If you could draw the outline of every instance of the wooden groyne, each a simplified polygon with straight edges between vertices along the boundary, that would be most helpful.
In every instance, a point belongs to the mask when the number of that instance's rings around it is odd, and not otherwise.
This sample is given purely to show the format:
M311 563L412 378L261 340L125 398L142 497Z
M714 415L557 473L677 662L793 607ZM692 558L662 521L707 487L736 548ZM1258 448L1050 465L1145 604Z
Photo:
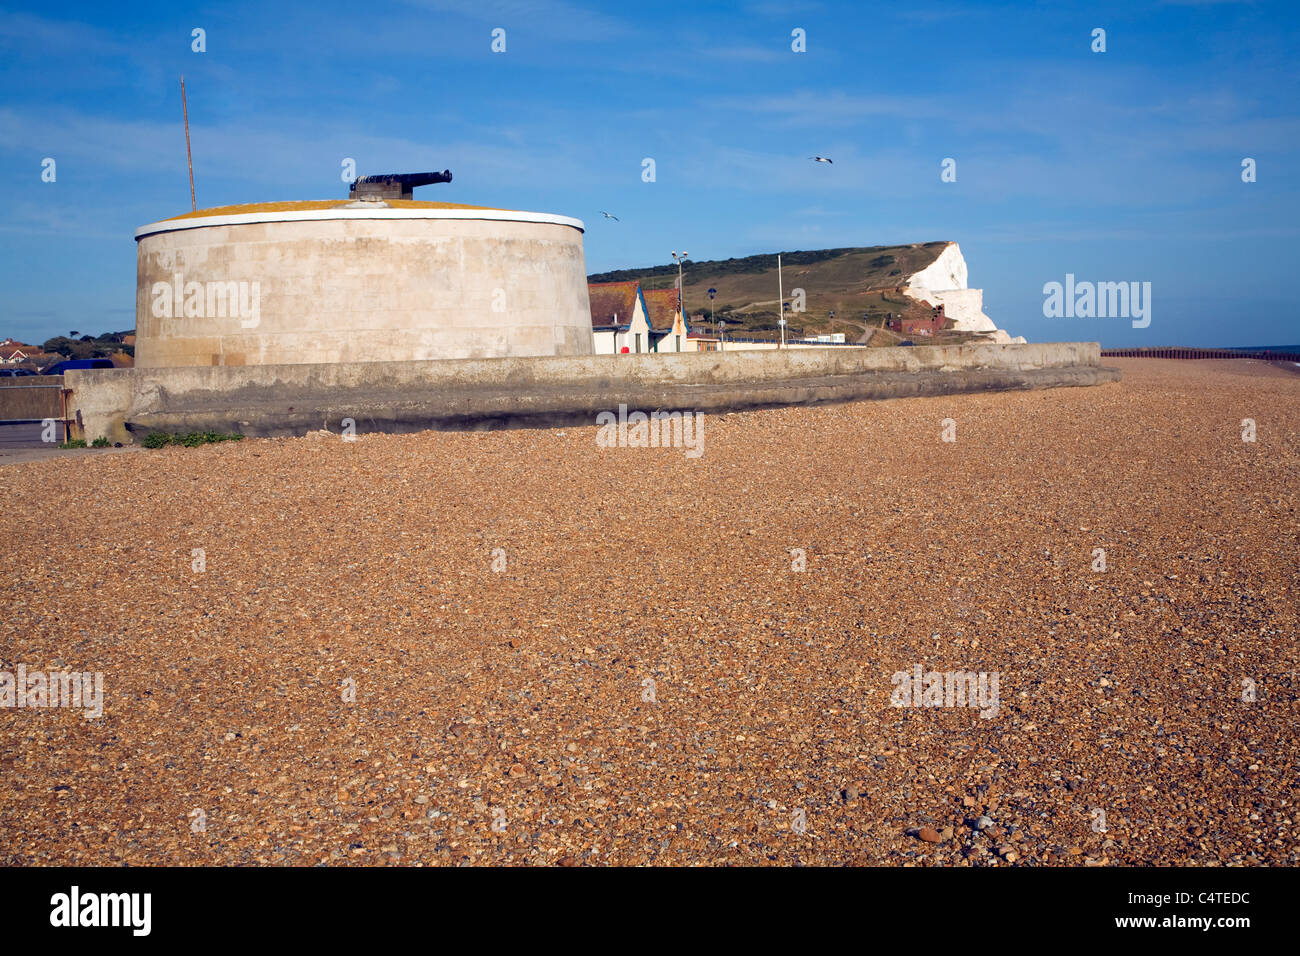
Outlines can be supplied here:
M1300 362L1300 352L1294 351L1213 349L1176 347L1158 348L1104 349L1100 352L1103 358L1113 357L1154 358L1195 360L1214 359L1247 359Z

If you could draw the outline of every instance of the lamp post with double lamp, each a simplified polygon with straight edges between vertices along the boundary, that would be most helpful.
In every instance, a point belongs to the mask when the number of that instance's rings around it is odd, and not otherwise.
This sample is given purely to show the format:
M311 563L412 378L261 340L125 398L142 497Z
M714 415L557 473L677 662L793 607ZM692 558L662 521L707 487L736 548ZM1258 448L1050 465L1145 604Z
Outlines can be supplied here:
M682 271L682 267L689 254L688 252L684 251L679 255L676 251L672 251L671 256L677 264L679 273L678 290L679 298L678 303L679 309L684 319L685 314L684 299L684 292Z

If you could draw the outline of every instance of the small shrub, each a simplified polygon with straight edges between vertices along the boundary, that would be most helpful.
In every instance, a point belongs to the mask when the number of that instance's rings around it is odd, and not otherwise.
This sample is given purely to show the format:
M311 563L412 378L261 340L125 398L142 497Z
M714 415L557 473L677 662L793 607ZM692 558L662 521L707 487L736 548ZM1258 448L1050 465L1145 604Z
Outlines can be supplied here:
M87 442L83 439L71 439L60 444L58 447L62 449L87 448Z
M105 437L101 436L94 439L91 443L91 447L100 448L110 446L110 441Z
M204 432L202 433L189 433L179 437L179 443L187 447L195 447L203 444L242 440L244 436L239 433L228 433Z
M151 432L143 440L142 444L148 448L159 448L168 445L180 445L186 447L196 447L204 444L243 440L244 436L238 433L194 432L174 435L162 432Z

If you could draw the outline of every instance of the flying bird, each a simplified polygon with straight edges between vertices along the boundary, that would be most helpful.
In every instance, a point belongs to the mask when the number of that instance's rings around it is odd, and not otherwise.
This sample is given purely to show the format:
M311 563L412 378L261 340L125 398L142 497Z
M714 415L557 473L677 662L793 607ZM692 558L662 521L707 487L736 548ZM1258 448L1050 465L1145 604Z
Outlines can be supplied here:
M615 216L605 211L601 211L601 213L605 218L610 219L616 221L620 221L617 216Z
M831 159L818 156L808 157L817 162L822 163L833 164L833 161Z

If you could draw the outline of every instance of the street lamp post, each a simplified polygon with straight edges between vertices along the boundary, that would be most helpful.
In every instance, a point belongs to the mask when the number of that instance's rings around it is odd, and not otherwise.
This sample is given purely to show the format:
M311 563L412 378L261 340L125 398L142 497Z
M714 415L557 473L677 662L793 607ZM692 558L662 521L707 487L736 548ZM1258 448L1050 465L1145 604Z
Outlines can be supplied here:
M784 328L785 324L784 313L784 306L783 285L781 265L781 255L778 253L778 302L779 324L781 328L782 347L784 347Z
M671 254L678 266L679 274L678 288L679 298L679 309L684 319L685 312L684 301L684 292L682 270L682 265L690 253L684 251L679 255L675 250Z
M716 326L714 315L714 300L716 293L716 288L710 288L707 293L710 300L710 324Z

